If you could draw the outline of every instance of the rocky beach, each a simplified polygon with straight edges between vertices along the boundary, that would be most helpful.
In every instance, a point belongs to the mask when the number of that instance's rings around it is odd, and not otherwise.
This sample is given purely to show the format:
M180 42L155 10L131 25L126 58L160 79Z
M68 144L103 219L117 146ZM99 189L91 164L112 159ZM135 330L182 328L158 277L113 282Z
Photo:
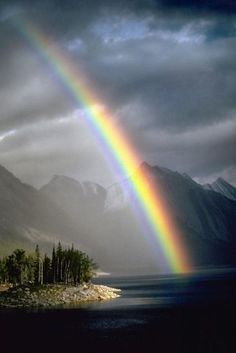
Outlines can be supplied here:
M43 285L37 286L25 285L14 287L7 287L1 288L0 295L0 308L44 308L58 306L62 305L77 304L84 302L107 300L114 299L120 296L120 290L118 289L102 285L94 285L96 284L83 284L76 286L70 286L61 284L53 285Z

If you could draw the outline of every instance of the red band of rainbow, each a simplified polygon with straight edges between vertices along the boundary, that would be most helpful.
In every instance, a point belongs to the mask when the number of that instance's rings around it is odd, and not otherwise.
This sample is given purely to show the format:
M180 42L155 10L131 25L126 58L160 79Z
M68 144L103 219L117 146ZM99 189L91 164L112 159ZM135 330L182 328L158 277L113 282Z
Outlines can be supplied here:
M76 101L86 109L88 123L102 141L111 154L114 161L118 165L124 176L131 175L136 170L135 176L131 178L131 187L134 194L154 236L172 272L177 273L185 273L191 271L191 267L183 241L171 217L165 204L164 199L159 190L153 185L144 168L137 168L140 160L134 148L129 142L125 134L109 115L97 104L97 100L83 78L83 76L67 57L64 52L60 51L43 33L34 26L26 22L18 22L14 24L24 37L44 58L54 72Z

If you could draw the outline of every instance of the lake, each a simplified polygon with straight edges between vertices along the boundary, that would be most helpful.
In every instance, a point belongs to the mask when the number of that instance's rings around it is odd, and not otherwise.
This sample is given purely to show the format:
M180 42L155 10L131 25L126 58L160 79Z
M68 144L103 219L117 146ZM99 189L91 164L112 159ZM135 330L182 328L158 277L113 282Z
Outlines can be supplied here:
M122 294L120 298L105 302L87 303L79 306L35 311L14 310L0 311L0 323L1 341L0 352L65 352L69 350L76 352L96 352L100 353L125 352L152 352L211 353L236 352L236 307L235 303L236 293L236 272L232 270L223 270L219 271L204 272L190 276L150 276L106 278L95 279L93 283L100 283L122 289Z

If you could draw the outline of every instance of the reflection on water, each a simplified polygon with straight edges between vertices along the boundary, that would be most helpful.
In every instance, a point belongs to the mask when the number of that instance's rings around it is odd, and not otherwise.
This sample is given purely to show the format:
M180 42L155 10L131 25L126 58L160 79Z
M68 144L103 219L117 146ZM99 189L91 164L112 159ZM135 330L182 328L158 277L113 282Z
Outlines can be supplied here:
M236 269L220 269L222 270L206 271L189 275L143 276L117 277L113 277L97 278L92 281L96 284L102 284L121 289L120 297L118 298L106 301L95 301L61 305L44 309L26 309L30 312L65 310L134 310L170 308L180 306L223 303L229 303L234 301L236 290Z
M89 329L94 330L112 330L117 329L126 328L130 326L137 325L144 325L146 322L147 321L143 319L127 318L120 318L116 319L110 318L105 318L107 319L95 320L91 322L90 321Z
M191 275L177 276L172 275L162 276L147 276L99 278L94 280L94 283L102 283L106 285L122 289L121 297L111 301L90 303L82 304L81 308L102 310L100 309L123 309L132 308L143 309L146 307L165 307L188 304L198 304L210 302L223 302L230 299L234 299L234 294L236 271L233 269L223 269L219 270L205 271L197 273Z

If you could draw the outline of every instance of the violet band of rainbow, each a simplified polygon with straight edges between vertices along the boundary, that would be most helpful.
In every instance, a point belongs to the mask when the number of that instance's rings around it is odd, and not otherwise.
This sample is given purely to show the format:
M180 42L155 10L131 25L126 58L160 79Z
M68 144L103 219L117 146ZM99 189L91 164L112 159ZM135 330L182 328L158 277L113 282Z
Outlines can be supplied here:
M125 134L108 113L98 104L98 100L84 78L82 73L78 72L78 67L74 65L68 57L40 30L33 25L25 21L17 21L14 26L30 44L44 59L79 105L81 105L85 108L87 115L87 122L109 151L114 163L118 165L119 169L125 177L133 174L134 170L136 171L130 182L130 187L136 198L156 241L162 252L170 268L171 272L176 273L184 273L191 272L192 268L185 245L176 225L174 223L167 206L164 197L147 175L145 168L136 168L139 165L140 159L135 149L129 142Z

